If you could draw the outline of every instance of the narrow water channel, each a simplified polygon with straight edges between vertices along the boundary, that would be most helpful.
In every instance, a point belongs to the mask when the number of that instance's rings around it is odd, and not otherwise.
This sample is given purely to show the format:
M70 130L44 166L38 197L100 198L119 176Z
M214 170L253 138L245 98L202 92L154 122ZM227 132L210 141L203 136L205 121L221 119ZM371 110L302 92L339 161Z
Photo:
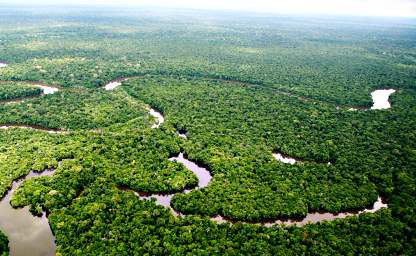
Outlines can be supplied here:
M0 200L0 230L5 233L9 240L10 256L54 256L56 251L55 239L50 228L46 214L41 217L33 216L29 211L29 207L27 207L16 209L12 208L9 202L11 196L16 189L21 185L23 181L30 178L46 176L50 176L54 173L54 169L46 170L41 173L30 172L26 177L13 182L12 189Z
M21 82L26 83L39 88L42 90L42 93L38 95L35 95L23 97L19 97L14 99L3 100L0 102L8 104L13 104L23 102L28 99L30 99L43 96L46 95L53 94L59 91L59 88L52 86L47 85L31 81L23 81ZM4 81L0 81L0 83L5 83L10 82L12 81L6 81L2 80Z
M211 180L212 177L208 170L188 160L184 157L183 153L180 153L179 156L170 158L169 161L175 161L184 165L187 169L191 171L196 175L198 179L198 183L197 187L191 190L185 190L182 192L186 194L196 189L199 189L207 186ZM144 199L148 199L148 200L152 198L156 199L156 204L163 206L170 209L175 216L181 215L180 213L174 210L171 206L171 200L174 194L153 194L135 193L139 196Z
M303 226L309 223L316 223L324 221L328 221L336 219L340 219L369 212L374 213L382 208L386 208L388 207L379 196L378 199L371 207L358 211L344 212L336 214L323 212L308 213L306 217L302 219L279 219L271 221L259 222L249 224L255 224L269 227L273 225L290 225ZM206 169L185 158L182 152L178 157L169 158L170 161L176 161L183 164L188 169L192 171L198 178L198 185L196 188L189 190L184 190L182 193L186 194L191 192L196 189L207 187L212 178L210 172ZM157 194L133 192L142 199L147 200L153 198L156 200L156 204L163 206L171 210L174 216L180 217L185 216L171 207L171 199L176 194ZM236 223L236 222L218 215L211 218L211 220L220 224L223 223Z
M48 128L36 125L28 125L10 124L0 124L0 129L5 130L15 128L25 129L29 129L46 132L52 134L64 134L69 133L66 131L55 129Z
M359 211L343 212L335 214L326 212L320 212L308 213L307 216L302 219L280 219L272 221L268 221L256 223L250 223L252 224L256 224L265 226L270 227L274 225L285 225L290 226L294 225L300 227L304 226L307 224L315 224L319 222L326 221L331 221L337 219L342 219L351 216L355 216L359 215L363 213L373 213L383 208L387 208L389 206L383 202L381 197L378 197L377 201L370 207ZM225 223L237 223L233 221L223 217L218 215L210 219L220 224Z
M47 132L53 134L61 133L63 134L67 132L63 131L61 131L61 130L48 128L37 125L14 124L0 124L0 129L20 128L25 129L32 129ZM33 86L41 88L43 92L40 96L53 94L59 91L59 89L58 88L42 84L39 84L35 82L33 82L25 81L27 82L33 85ZM27 98L32 98L37 96L28 96L30 97L21 98L14 100L13 99L7 102L10 104L11 103L17 103L22 102Z
M252 224L262 225L270 227L277 224L303 226L309 223L315 223L323 221L327 221L344 218L368 212L375 212L382 208L388 208L387 204L383 203L381 197L378 197L378 200L374 203L372 207L364 209L360 211L350 212L344 212L335 214L324 212L308 213L306 217L302 219L279 219L272 221L253 223ZM182 193L186 194L191 192L196 189L204 188L208 185L212 178L210 172L205 168L201 167L185 158L183 153L180 153L179 156L171 158L168 160L178 162L182 164L196 175L198 179L198 184L196 188L189 190L184 190ZM160 205L170 209L174 216L180 217L185 216L171 207L171 199L175 194L142 193L133 191L135 195L145 200L155 199L157 205ZM279 161L289 164L294 164L302 160L296 159L282 154L282 153L277 152L272 155ZM160 124L164 122L164 118L161 113L149 107L149 113L157 119L157 123L151 127L154 128L159 128ZM211 218L212 221L219 223L235 223L235 222L219 215ZM177 135L186 139L186 132L181 131L177 131ZM331 161L326 164L331 166Z
M152 108L147 109L149 110L149 114L154 117L156 118L156 123L152 125L151 129L155 129L159 128L162 123L164 123L165 119L164 121L164 116L158 111Z
M8 64L1 62L0 63L0 68L3 68L8 66Z

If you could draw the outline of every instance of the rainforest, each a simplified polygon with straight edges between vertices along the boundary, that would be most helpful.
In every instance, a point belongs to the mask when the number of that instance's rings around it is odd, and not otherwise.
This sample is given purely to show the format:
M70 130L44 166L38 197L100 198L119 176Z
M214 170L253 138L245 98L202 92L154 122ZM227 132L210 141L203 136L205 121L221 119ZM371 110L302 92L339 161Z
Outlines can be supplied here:
M0 256L91 255L414 255L416 248L416 20L408 18L316 17L265 15L223 11L156 10L143 8L69 7L35 8L0 4Z

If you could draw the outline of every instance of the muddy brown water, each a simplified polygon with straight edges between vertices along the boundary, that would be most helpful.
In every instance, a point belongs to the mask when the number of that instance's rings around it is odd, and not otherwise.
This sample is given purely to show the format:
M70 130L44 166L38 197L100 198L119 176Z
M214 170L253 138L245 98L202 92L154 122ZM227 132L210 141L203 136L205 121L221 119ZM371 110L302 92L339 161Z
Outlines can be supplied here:
M24 180L37 177L50 176L54 173L55 169L50 169L42 172L38 173L32 171L25 177L13 182L12 187L4 197L0 200L0 230L5 233L9 240L10 256L54 256L56 250L55 239L50 228L45 212L42 217L33 216L29 211L29 207L15 209L11 207L9 200L16 189L22 184Z

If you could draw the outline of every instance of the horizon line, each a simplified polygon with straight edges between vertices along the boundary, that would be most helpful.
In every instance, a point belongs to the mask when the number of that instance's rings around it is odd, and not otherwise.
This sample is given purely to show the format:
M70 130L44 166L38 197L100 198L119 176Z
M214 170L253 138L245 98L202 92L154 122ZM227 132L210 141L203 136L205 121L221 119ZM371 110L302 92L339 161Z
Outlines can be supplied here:
M369 15L349 13L339 13L317 12L303 12L289 11L285 12L273 11L250 10L223 8L201 8L195 7L173 6L168 6L134 3L101 3L99 4L85 3L23 3L19 2L15 3L7 3L0 1L0 7L8 6L11 7L15 6L22 7L38 8L51 7L82 7L105 8L115 8L113 7L121 8L125 7L146 8L166 10L196 11L215 12L227 12L262 15L269 15L274 16L278 15L312 17L320 16L333 17L340 17L385 18L395 18L416 19L416 15Z

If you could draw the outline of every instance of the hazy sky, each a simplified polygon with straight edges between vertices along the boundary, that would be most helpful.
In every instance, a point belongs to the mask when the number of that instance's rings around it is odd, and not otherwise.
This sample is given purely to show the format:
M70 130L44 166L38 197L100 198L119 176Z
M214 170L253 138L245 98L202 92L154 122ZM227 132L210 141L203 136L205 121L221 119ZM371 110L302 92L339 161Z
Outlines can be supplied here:
M131 4L153 6L197 8L198 9L215 9L238 10L262 12L285 13L310 14L354 15L375 16L395 16L416 17L416 0L84 0L26 0L0 0L0 3L16 3L45 4L87 4L91 5L118 4L116 5Z

